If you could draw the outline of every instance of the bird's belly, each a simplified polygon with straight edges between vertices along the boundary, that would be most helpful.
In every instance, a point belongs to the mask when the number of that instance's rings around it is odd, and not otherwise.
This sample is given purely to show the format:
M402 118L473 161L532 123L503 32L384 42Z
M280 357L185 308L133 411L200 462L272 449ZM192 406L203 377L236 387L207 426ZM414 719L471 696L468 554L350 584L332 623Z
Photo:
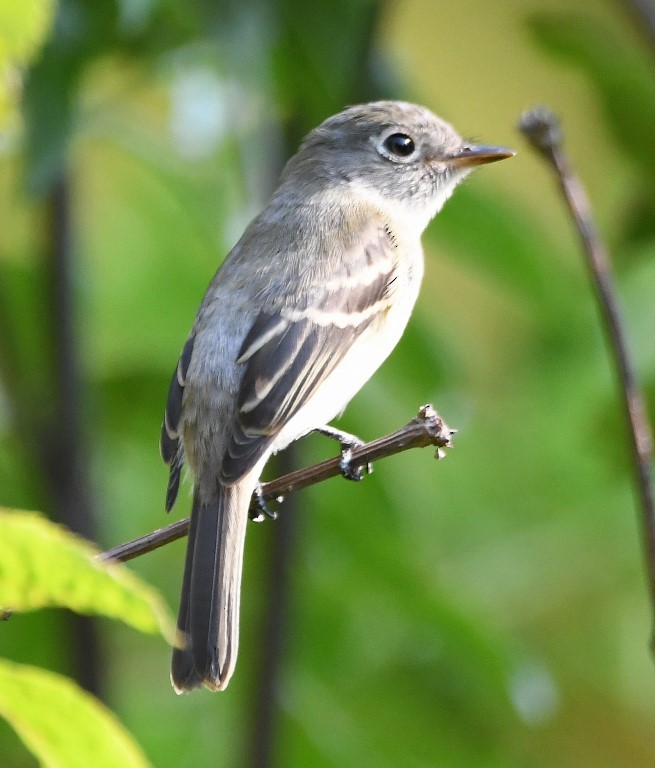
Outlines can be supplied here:
M342 360L307 402L284 427L276 438L273 447L273 451L279 451L295 440L317 428L328 423L341 413L352 398L364 385L390 354L400 339L409 319L415 300L413 296L409 301L391 307L384 318L377 324L368 328L356 341Z

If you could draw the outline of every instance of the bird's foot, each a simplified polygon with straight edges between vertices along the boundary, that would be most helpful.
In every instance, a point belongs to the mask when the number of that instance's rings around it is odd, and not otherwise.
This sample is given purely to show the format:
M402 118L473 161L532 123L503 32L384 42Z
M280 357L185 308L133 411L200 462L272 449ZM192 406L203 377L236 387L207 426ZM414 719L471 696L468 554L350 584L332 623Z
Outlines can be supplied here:
M361 481L364 476L373 472L373 467L371 462L367 462L353 466L352 452L354 448L362 446L366 443L358 437L350 433L338 429L331 426L326 425L315 430L316 432L339 442L341 450L340 470L343 477L349 480L357 482Z
M277 511L271 509L265 499L262 490L262 486L259 482L255 489L249 511L249 518L255 522L260 523L267 519L276 520L278 516ZM278 501L282 500L281 496Z

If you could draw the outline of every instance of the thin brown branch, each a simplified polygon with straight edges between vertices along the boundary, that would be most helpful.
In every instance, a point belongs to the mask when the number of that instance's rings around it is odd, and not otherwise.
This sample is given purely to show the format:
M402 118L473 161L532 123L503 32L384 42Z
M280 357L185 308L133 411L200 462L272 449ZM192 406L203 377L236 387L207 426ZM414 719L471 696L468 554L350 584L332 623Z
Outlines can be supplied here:
M619 309L611 269L605 248L596 228L590 205L583 187L562 147L563 135L561 127L555 115L545 108L538 108L524 114L519 127L533 146L555 170L560 189L579 233L619 383L630 437L636 486L638 494L651 600L655 626L655 507L651 469L653 439L643 395L639 387L631 358Z
M414 448L433 446L437 448L435 458L444 458L443 448L451 447L454 430L450 429L430 405L424 405L419 411L418 415L399 430L353 449L351 463L353 468ZM263 497L267 500L278 499L282 496L318 483L341 474L340 457L335 457L306 468L295 471L262 485ZM111 559L121 561L128 561L187 535L189 522L187 518L104 552L97 557L102 560Z

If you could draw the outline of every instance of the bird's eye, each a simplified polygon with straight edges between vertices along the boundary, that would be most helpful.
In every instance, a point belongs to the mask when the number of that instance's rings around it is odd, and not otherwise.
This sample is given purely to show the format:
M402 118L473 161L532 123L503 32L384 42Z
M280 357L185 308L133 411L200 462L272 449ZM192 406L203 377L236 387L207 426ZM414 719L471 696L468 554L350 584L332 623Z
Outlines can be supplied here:
M411 137L402 133L393 133L384 140L383 145L384 149L391 155L400 158L406 158L413 154L415 150L415 143Z

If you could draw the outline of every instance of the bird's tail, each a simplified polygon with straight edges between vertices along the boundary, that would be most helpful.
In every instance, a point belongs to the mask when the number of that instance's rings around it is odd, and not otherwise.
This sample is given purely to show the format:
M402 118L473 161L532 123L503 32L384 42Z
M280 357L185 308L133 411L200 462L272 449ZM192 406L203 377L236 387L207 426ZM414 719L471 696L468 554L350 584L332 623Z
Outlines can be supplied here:
M194 495L178 622L178 646L173 653L171 677L174 688L179 693L191 690L202 685L212 690L224 690L234 670L238 651L240 594L244 545L249 505L255 482L245 478L231 486L219 486L216 495L208 501L201 500L196 489Z

